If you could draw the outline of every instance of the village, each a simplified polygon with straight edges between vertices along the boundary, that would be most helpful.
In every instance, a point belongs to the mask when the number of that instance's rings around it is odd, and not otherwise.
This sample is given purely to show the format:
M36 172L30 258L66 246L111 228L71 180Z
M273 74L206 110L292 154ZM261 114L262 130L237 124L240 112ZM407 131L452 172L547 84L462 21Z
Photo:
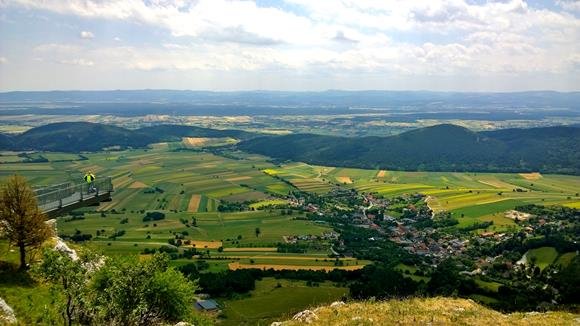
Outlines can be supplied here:
M500 260L501 255L489 255L483 250L477 248L492 248L511 241L515 237L526 239L531 239L543 234L548 230L563 232L574 225L570 222L547 217L535 218L532 214L515 210L505 211L505 217L514 220L518 225L517 232L497 232L489 228L493 223L476 224L468 228L452 228L457 222L449 213L432 211L427 204L428 197L420 194L407 194L392 198L385 198L372 194L359 193L351 189L336 188L329 196L322 197L301 193L292 195L292 206L306 211L309 218L319 223L328 223L338 226L351 225L357 228L374 231L373 235L367 238L367 242L392 241L407 252L420 258L425 265L435 267L441 262L449 258L465 256L474 262L475 268L471 271L463 271L467 274L473 275L481 273L485 274L485 269ZM285 237L285 241L291 243L313 240L329 240L335 243L331 248L332 254L348 256L352 254L346 247L338 232L330 232L320 237L309 235L295 235ZM505 263L511 268L516 268L519 264ZM344 209L351 206L351 210Z

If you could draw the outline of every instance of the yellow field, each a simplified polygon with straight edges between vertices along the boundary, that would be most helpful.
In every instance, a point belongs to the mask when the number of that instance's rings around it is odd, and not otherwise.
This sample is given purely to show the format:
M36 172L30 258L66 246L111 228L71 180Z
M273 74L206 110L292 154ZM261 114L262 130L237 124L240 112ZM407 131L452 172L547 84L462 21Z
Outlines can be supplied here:
M230 181L231 182L235 181L239 181L251 179L251 177L247 176L238 176L240 177L235 177L226 179L226 181Z
M257 247L259 248L253 247L249 247L247 248L224 248L224 252L277 252L277 248L275 247Z
M536 172L534 173L520 173L519 175L528 180L537 180L543 177L542 176L540 173Z
M136 181L132 183L128 188L134 189L138 189L147 188L148 186L142 182L138 181Z
M340 177L336 177L337 181L339 181L341 183L352 184L353 182L351 178L347 176L338 176Z
M567 207L580 209L580 202L574 202L570 203L564 204L564 206L568 206Z
M193 194L195 195L192 195L188 205L188 212L197 212L198 210L201 199L201 195L197 194Z
M278 171L274 169L263 169L265 170L261 170L266 174L270 175L274 175L278 174Z
M318 270L331 271L335 269L348 270L355 270L362 269L365 265L343 266L313 266L291 265L262 264L241 264L237 262L227 264L230 270L247 269L263 269L286 270Z
M229 256L228 254L227 258L246 259L261 259L266 258L274 260L301 260L322 261L326 260L331 263L335 260L327 257L316 257L297 255L292 256L268 255L253 255L255 256L247 255L235 255ZM341 258L340 260L344 262L353 262L357 260L356 258ZM232 249L234 248L229 248Z
M183 137L182 140L183 144L190 147L198 147L203 145L208 142L209 138L191 137Z
M194 247L198 249L202 248L203 249L217 249L223 246L223 243L220 241L205 241L191 240L191 245L186 245L183 247Z

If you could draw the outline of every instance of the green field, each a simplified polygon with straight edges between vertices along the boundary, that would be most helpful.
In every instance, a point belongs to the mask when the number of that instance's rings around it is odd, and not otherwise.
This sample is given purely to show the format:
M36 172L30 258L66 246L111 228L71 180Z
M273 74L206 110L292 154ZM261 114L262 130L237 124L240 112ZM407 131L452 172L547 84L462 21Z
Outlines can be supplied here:
M550 265L555 262L558 256L558 253L554 247L543 247L535 249L529 250L526 254L527 261L532 263L537 266L542 270Z
M533 203L575 206L580 204L577 192L580 176L525 174L385 171L317 166L303 163L271 164L266 157L240 152L231 152L226 157L200 151L176 150L169 143L152 146L148 149L83 154L86 160L75 154L51 153L40 153L28 155L42 155L52 161L45 163L0 163L0 180L15 172L26 176L34 186L38 186L80 179L85 171L91 170L99 177L112 176L115 189L112 202L103 203L95 209L106 213L107 218L101 218L99 214L88 214L85 220L58 224L62 232L71 234L77 230L94 235L92 245L108 253L141 252L144 246L164 244L175 235L169 232L188 232L186 239L201 241L222 241L225 248L232 247L259 246L270 247L282 241L284 235L320 234L328 228L303 221L295 221L293 216L283 216L277 211L267 207L273 205L284 205L286 201L280 198L294 188L322 194L336 187L354 188L361 192L375 193L388 197L417 192L427 195L428 205L436 211L449 210L460 222L459 227L465 227L480 221L494 221L489 229L499 231L516 227L514 221L505 217L504 212L522 204ZM230 213L218 213L217 208L222 201L233 202L253 201L250 207L257 212ZM144 212L153 210L167 212L167 219L154 224L141 222ZM178 220L196 217L199 223L196 229L189 229ZM108 239L109 234L121 229L127 233L113 241ZM120 219L127 217L130 223L120 225ZM96 237L96 230L104 230L104 236ZM255 236L255 228L261 228L260 237ZM13 157L18 153L6 152L7 157ZM113 209L123 214L110 214Z
M329 187L338 186L354 188L361 192L374 193L387 197L391 197L409 193L421 193L427 196L428 205L435 211L450 211L460 222L459 227L465 227L481 221L493 221L494 225L489 228L496 231L505 231L516 225L513 220L506 218L504 212L526 204L561 205L572 207L580 207L580 199L578 192L580 181L579 176L502 173L432 172L383 171L346 168L322 167L301 163L293 163L266 170L266 173L284 178L301 189L315 189L311 191L322 193L330 189L315 185L325 181Z
M394 268L397 270L403 273L403 276L407 277L417 282L422 282L427 283L429 282L431 278L427 276L423 276L415 275L413 274L417 271L417 267L412 265L408 265L400 263Z
M499 173L412 172L370 170L316 166L302 163L274 164L265 157L234 151L223 156L197 150L186 150L172 143L155 145L147 149L83 154L86 159L74 154L52 153L36 153L50 160L45 163L19 163L17 153L5 153L6 163L0 164L0 181L15 173L26 176L34 187L81 179L85 171L92 171L98 177L111 176L115 189L111 202L82 209L85 213L83 219L69 221L69 217L59 218L58 233L71 236L76 233L91 234L93 239L81 244L105 255L141 254L144 249L157 249L178 235L184 243L179 250L194 247L204 253L211 272L237 268L285 268L289 269L334 268L335 261L329 257L329 243L325 240L318 241L304 254L277 253L276 245L290 235L320 235L331 230L329 226L295 218L305 214L295 210L289 215L271 207L289 203L283 196L296 189L321 194L327 193L336 187L353 188L361 192L391 197L407 193L422 193L428 197L427 204L435 211L450 211L463 228L479 221L493 221L492 230L509 230L517 225L503 213L521 204L560 204L573 207L580 205L577 194L580 177L556 175L527 175ZM223 301L226 325L269 323L311 306L336 300L348 292L325 282L318 287L309 287L303 282L263 279L249 297ZM10 301L19 315L27 315L26 324L35 324L47 317L37 308L50 303L34 297L35 291L48 291L42 285L19 282L0 282L0 296ZM557 253L554 248L545 247L529 251L526 256L542 269L551 264L569 264L575 253ZM219 203L250 201L250 212L218 212ZM396 267L412 280L428 282L429 277L414 275L417 267L401 264ZM342 264L345 268L359 268L371 262L343 257ZM143 222L143 216L149 211L162 211L166 216L164 220ZM484 289L496 292L501 284L477 279L477 284ZM16 253L8 251L4 242L0 255L14 258ZM190 263L190 259L181 258L171 261L174 266ZM197 225L186 225L182 221L191 221L194 216ZM112 237L118 231L125 231L122 236ZM479 301L491 299L480 295Z
M42 185L55 184L73 180L80 180L86 171L92 171L98 178L102 176L112 176L116 192L111 203L101 205L100 210L145 210L156 209L186 211L192 194L202 194L198 212L211 212L216 210L220 200L233 201L264 201L276 199L272 196L287 194L291 186L265 174L260 170L273 166L261 158L247 155L244 159L236 160L214 155L209 153L173 151L167 148L154 149L84 154L89 160L73 161L79 155L55 153L42 153L42 156L54 162L17 164L12 163L0 164L0 178L4 178L10 174L18 173L27 177L33 185ZM8 157L13 160L13 156Z
M303 281L277 280L273 278L264 278L263 280L256 282L256 289L251 292L249 297L241 299L220 301L225 317L221 324L226 325L269 325L274 321L287 320L295 313L308 308L337 301L348 294L348 288L336 287L331 283L328 282L322 283L315 287L309 286Z

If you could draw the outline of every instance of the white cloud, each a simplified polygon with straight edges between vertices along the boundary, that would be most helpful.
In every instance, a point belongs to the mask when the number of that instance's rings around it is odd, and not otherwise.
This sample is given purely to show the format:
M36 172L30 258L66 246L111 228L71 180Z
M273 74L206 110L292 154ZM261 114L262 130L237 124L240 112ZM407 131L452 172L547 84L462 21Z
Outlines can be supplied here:
M580 13L580 1L576 0L556 0L557 4L563 8L565 10L569 11L576 12Z
M4 64L8 62L8 59L5 57L1 57L0 55L0 64Z
M138 70L281 71L350 74L354 76L358 73L407 75L411 76L434 75L449 76L455 74L472 75L543 73L564 74L578 69L580 53L580 20L573 12L580 2L557 0L562 10L537 9L522 0L488 1L478 4L465 0L341 0L284 0L299 10L300 14L273 7L261 7L251 1L203 0L196 1L176 0L68 0L0 0L0 6L17 6L89 18L102 23L102 19L129 21L158 28L167 35L156 45L154 39L145 45L105 47L94 44L77 47L64 44L49 44L36 47L35 55L60 63ZM91 32L82 31L81 38L95 38Z
M63 64L69 65L84 66L94 66L95 63L93 61L84 59L82 58L77 58L79 59L64 60L58 61L58 63Z
M81 31L79 35L82 39L93 39L95 37L93 33L89 31Z

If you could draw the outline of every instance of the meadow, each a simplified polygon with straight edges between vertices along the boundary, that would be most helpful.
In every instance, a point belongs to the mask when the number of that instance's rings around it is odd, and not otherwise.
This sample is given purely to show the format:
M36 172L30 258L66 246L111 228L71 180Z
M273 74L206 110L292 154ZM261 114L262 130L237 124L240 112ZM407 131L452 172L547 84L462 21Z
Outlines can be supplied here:
M330 282L319 283L317 286L309 286L303 281L279 280L272 278L265 278L256 282L256 289L250 292L249 297L220 301L223 309L223 314L226 318L222 322L223 325L270 325L273 321L289 319L295 313L314 306L328 304L334 301L338 301L348 294L348 288L338 287Z

